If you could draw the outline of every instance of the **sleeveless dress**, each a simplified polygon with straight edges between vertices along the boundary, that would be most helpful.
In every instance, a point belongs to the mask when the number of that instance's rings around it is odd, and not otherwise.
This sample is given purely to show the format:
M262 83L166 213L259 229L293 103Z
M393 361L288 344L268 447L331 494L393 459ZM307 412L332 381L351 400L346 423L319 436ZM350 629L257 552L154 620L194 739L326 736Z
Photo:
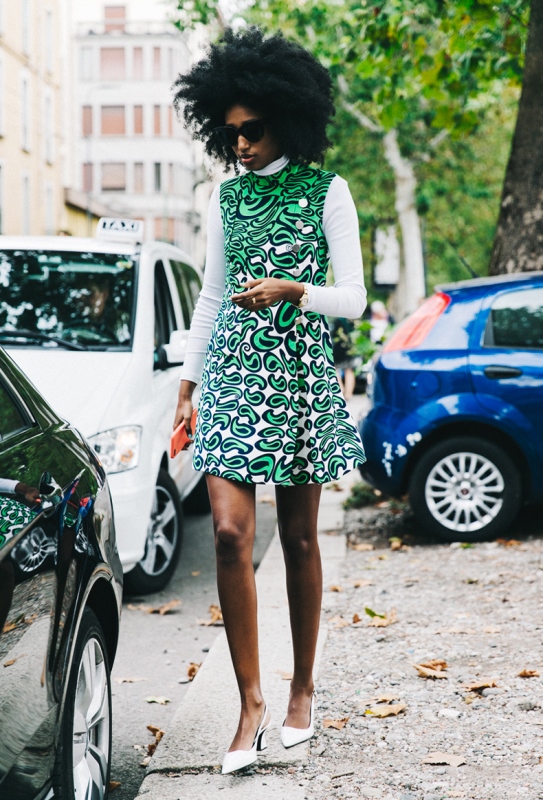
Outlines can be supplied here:
M331 482L366 461L359 433L345 403L334 368L332 344L325 316L305 311L286 301L255 312L239 307L230 300L246 280L270 277L293 280L320 286L325 285L329 256L322 223L325 198L334 173L289 162L281 172L263 176L251 172L224 182L220 188L220 206L225 238L226 274L225 290L205 357L195 434L193 468L236 481L290 485Z

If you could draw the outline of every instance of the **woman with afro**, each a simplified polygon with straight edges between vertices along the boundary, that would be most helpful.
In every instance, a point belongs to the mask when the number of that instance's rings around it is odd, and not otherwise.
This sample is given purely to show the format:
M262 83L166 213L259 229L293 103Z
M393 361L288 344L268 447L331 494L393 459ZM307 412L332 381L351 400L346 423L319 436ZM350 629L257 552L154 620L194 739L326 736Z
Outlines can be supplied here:
M317 537L317 517L322 484L336 479L365 461L360 435L343 399L333 362L333 349L325 316L360 318L366 303L356 208L345 180L310 164L320 164L330 143L325 130L334 113L330 75L310 53L279 35L268 36L252 27L239 33L227 31L199 62L177 80L175 103L195 137L203 141L208 154L227 166L234 165L236 175L217 186L210 200L205 278L194 314L182 375L174 426L184 421L190 434L193 389L202 381L194 439L193 467L206 473L215 533L218 589L227 637L241 697L241 711L238 729L223 762L223 774L254 764L265 743L265 733L271 718L260 687L256 597L252 552L255 530L255 484L275 483L278 524L285 561L294 657L290 697L280 734L286 748L311 738L314 728L314 687L312 674L321 611L322 573ZM326 286L329 257L334 271L334 286Z

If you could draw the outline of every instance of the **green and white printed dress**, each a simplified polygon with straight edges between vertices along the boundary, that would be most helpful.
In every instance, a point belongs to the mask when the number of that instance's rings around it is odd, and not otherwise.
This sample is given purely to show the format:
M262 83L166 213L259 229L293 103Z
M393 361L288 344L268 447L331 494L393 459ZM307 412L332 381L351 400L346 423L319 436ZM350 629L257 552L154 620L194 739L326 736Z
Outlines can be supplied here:
M276 173L265 175L249 172L220 184L220 211L224 235L224 290L205 353L192 465L197 470L237 481L286 485L331 482L366 461L359 433L343 398L333 361L332 344L325 315L299 308L286 301L256 312L239 307L230 300L246 280L270 277L293 280L319 287L325 286L329 255L323 228L323 208L334 173L285 161L286 165ZM190 367L181 376L191 380Z

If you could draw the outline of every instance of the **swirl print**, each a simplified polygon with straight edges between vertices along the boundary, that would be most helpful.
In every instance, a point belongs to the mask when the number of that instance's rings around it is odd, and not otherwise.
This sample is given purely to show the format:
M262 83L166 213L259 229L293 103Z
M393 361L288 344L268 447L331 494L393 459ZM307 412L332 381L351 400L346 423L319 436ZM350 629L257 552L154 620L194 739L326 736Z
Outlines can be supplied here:
M195 435L193 468L236 481L285 485L331 482L366 461L359 433L344 401L333 361L332 344L325 316L305 311L285 301L255 312L237 307L230 298L246 280L273 277L321 286L325 284L329 257L322 222L325 198L334 174L313 168L289 163L280 173L262 177L250 172L224 182L220 188L220 204L225 237L226 273L225 291L206 354Z

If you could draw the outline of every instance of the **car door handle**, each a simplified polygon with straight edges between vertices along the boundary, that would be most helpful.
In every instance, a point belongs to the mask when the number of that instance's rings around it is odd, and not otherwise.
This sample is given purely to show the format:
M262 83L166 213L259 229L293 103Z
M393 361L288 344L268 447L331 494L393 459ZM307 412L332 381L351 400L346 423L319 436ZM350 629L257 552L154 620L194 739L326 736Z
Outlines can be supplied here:
M490 379L504 379L517 377L523 374L521 369L505 366L488 366L484 371L485 376Z

